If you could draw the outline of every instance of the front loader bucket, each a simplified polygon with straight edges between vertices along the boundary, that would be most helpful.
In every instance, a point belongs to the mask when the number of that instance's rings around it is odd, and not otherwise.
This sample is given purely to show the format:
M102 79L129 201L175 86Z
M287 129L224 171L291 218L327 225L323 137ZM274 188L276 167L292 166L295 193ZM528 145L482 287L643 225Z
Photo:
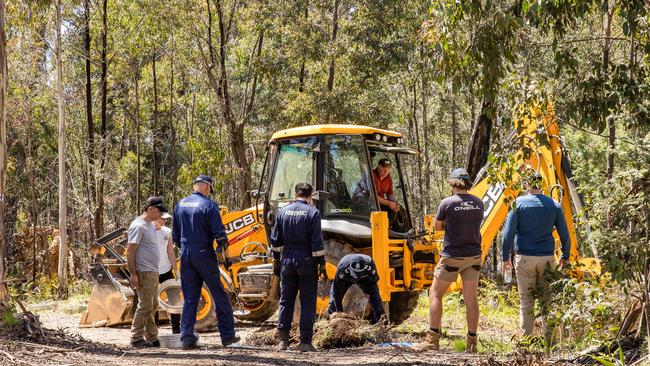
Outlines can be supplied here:
M119 273L112 273L107 265L96 263L91 271L95 279L95 283L86 310L83 314L80 321L80 326L90 327L113 326L128 324L132 322L136 298L134 291L128 285L128 279L124 278L120 278Z

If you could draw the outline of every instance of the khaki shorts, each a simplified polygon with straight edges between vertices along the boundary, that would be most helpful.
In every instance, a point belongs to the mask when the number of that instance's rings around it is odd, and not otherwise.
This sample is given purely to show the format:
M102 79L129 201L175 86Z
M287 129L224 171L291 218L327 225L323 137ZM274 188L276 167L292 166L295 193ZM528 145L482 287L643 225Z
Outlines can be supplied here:
M440 257L440 261L435 269L434 276L440 280L450 282L456 281L459 272L463 281L478 281L482 262L481 255L473 257Z

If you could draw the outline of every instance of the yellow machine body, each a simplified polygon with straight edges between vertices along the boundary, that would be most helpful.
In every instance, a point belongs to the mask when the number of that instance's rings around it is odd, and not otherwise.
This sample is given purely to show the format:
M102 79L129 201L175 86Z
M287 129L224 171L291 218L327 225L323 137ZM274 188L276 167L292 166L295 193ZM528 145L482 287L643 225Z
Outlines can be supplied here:
M273 213L279 209L281 203L290 200L285 191L278 197L272 197L274 177L291 175L285 169L299 169L295 166L279 164L278 160L284 145L310 138L309 146L300 151L313 157L311 177L318 193L327 194L332 178L326 175L333 172L340 177L343 171L330 168L333 141L356 142L361 153L358 165L367 172L372 169L372 159L380 155L394 157L397 167L395 178L404 182L400 155L418 153L401 145L402 135L397 132L356 125L320 125L300 127L276 132L270 140L260 190L254 192L255 206L241 211L231 211L222 206L222 219L231 244L220 259L221 280L224 287L231 295L236 317L243 320L262 321L267 319L276 311L279 294L279 279L272 274L272 262L268 242L268 235L273 223ZM423 217L424 227L415 234L408 208L408 195L405 189L401 203L404 216L410 223L406 223L407 232L397 233L392 230L386 212L375 209L364 219L341 216L328 219L323 213L325 198L317 198L316 203L321 210L328 261L326 268L328 280L319 285L318 313L323 313L327 305L329 287L336 271L336 264L343 254L356 252L370 255L375 262L379 275L379 291L393 321L398 323L406 319L416 306L419 294L431 286L435 266L438 261L444 232L434 232L432 216ZM571 236L571 261L582 260L579 255L572 212L571 184L562 168L563 146L552 111L544 115L538 109L533 111L517 124L518 141L526 141L523 146L517 146L522 167L528 166L542 174L546 192L562 204ZM487 255L508 214L510 203L520 194L519 177L517 172L509 185L493 182L485 176L472 188L471 193L482 199L485 205L485 214L481 229L483 259ZM105 325L129 323L132 301L120 290L107 292L104 288L97 288L81 324L96 324L106 319ZM212 298L204 286L201 296L196 326L200 330L213 328L216 324ZM351 290L343 307L364 311L366 307L365 298ZM101 301L121 297L118 305L111 305L109 310L104 309ZM124 280L115 280L108 284L117 289L116 283L130 290ZM595 267L598 261L588 259L583 261ZM538 142L540 132L546 136L546 141ZM461 288L459 280L450 290ZM367 200L373 201L376 196L370 195ZM107 254L99 250L98 257ZM346 208L335 212L349 212ZM523 151L533 151L526 156ZM345 226L351 222L357 226Z

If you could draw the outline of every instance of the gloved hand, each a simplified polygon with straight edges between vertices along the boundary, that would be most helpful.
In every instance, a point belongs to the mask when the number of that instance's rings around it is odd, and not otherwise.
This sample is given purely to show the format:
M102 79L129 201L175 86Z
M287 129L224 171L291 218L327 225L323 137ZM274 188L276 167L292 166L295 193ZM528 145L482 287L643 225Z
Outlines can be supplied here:
M276 276L280 277L281 271L281 264L280 260L277 260L277 259L273 261L273 274Z
M319 278L321 278L325 280L328 280L328 278L326 270L326 264L319 264L318 267Z
M225 257L223 264L224 267L227 271L232 265L232 263L229 258Z
M315 262L318 266L318 276L323 279L327 280L326 266L326 262L325 257L323 254L322 256L314 257Z
M217 247L216 252L217 261L223 265L226 270L227 270L231 267L232 263L228 257L227 254L227 250L228 246L226 241L225 245L224 243L220 243Z

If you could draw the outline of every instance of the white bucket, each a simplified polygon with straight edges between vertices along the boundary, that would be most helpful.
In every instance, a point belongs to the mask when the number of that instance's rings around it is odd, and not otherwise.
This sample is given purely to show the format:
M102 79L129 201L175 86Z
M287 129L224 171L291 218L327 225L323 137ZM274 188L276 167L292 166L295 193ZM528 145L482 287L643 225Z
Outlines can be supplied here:
M181 336L180 334L169 334L165 335L159 335L159 340L162 348L180 349L182 347ZM197 340L197 346L199 343L199 336L200 335L196 334Z

